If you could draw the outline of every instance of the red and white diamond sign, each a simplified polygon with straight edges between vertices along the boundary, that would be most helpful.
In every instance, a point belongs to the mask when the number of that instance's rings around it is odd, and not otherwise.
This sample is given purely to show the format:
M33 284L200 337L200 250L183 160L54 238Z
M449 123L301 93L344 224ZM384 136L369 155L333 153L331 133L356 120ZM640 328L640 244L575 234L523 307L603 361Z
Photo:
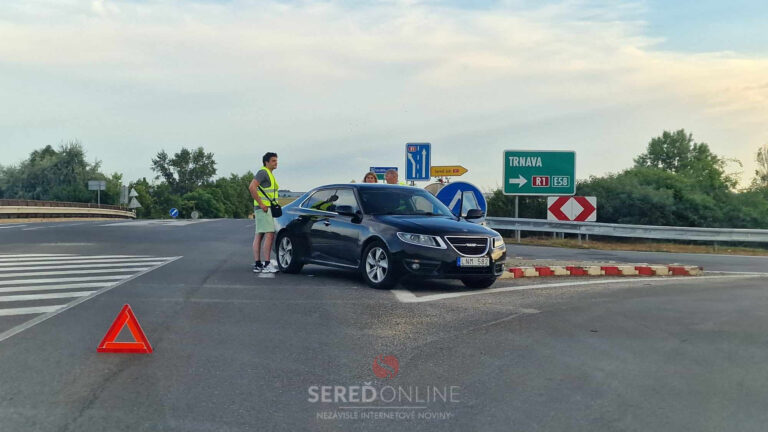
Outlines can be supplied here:
M559 221L596 221L596 197L573 196L573 197L566 196L560 197L548 197L547 202L548 206L547 219Z

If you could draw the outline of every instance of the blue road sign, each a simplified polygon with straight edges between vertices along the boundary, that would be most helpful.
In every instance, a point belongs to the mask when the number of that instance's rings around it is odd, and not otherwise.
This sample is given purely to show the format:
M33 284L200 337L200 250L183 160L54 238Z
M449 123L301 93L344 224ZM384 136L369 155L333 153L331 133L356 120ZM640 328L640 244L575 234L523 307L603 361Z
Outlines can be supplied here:
M391 169L398 171L398 167L372 167L374 166L370 167L370 171L376 174L377 178L380 180L384 180L385 172Z
M424 181L430 179L431 157L431 143L406 143L406 158L405 162L406 170L406 174L405 179L408 181Z
M174 208L172 208L169 213L171 217L176 218L178 217L179 213L178 209Z
M459 203L463 203L461 215L465 216L470 209L480 209L485 213L487 209L487 204L485 198L480 190L472 184L464 182L454 182L446 185L437 193L436 198L446 205L455 215L459 215Z

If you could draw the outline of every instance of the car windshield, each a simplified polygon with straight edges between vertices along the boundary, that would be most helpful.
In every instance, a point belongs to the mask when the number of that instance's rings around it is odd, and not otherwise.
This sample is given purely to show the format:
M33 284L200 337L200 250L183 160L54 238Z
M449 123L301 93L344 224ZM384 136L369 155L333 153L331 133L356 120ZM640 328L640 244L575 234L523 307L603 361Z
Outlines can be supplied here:
M404 188L363 188L359 189L359 193L362 207L366 214L381 215L412 215L435 216L453 216L448 208L431 194L425 190L416 188Z

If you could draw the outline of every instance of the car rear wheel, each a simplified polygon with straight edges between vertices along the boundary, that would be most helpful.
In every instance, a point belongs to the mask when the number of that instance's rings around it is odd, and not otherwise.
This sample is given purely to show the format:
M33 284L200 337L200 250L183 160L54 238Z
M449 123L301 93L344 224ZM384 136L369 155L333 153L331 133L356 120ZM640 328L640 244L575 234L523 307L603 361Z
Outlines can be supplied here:
M385 244L379 241L375 241L367 246L362 255L361 272L363 278L370 287L381 289L390 289L398 282L399 276L392 256Z
M475 289L482 289L487 288L493 285L496 281L496 277L489 277L487 278L467 278L461 279L463 284L468 288Z
M302 264L297 246L288 233L282 233L278 238L277 259L279 270L283 273L299 273L304 265Z

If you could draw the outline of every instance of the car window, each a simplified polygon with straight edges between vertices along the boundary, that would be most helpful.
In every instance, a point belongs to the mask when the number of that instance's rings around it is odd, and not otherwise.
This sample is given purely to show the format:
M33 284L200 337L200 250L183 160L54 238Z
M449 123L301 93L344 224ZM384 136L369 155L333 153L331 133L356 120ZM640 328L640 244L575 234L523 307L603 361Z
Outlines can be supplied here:
M333 211L339 206L348 206L352 207L352 211L355 212L359 210L359 206L356 198L353 191L350 189L340 189L335 192L338 198L334 204Z
M320 190L311 195L301 206L303 208L327 211L333 211L327 209L334 204L334 196L335 189L323 189L325 190Z
M450 210L432 195L423 189L402 187L404 188L359 188L359 193L363 210L369 214L388 214L411 215L446 216L452 216Z
M428 200L422 196L412 196L411 200L411 206L415 211L424 212L430 212L435 213L434 205Z
M474 193L470 191L463 191L462 194L462 212L461 216L463 217L467 215L469 210L474 209L480 209L480 206L476 198Z

